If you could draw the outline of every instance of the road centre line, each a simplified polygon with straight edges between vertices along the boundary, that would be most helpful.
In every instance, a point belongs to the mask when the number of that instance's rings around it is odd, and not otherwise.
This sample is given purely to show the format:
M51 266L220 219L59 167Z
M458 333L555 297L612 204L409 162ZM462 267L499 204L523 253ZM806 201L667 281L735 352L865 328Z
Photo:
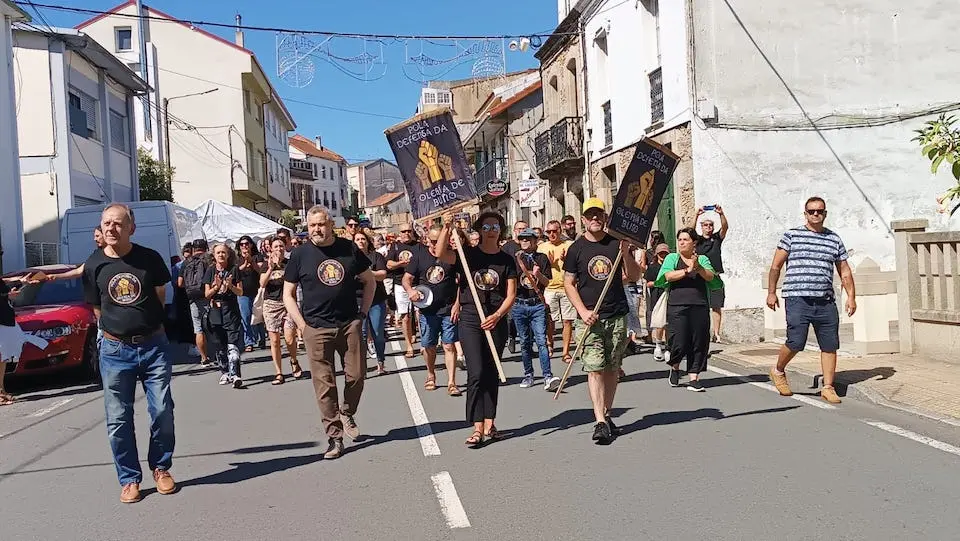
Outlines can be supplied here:
M459 528L469 528L471 525L458 495L450 474L446 471L442 471L432 476L431 479L444 517L448 527L452 529Z
M884 422L861 419L864 423L874 427L885 431L911 440L960 457L960 448L949 444Z
M393 356L410 412L418 434L418 439L425 457L440 456L440 448L433 433L415 384L406 364L405 357L401 354L398 341L390 341L388 345L388 354Z
M30 415L32 417L41 417L65 405L73 400L73 398L67 398L58 401L37 411Z
M740 374L713 366L708 366L707 370L724 376L737 378L753 386L770 391L779 393L773 385L766 383L750 381L749 378ZM821 409L830 410L836 409L836 406L806 396L794 394L790 397L805 404L813 406Z

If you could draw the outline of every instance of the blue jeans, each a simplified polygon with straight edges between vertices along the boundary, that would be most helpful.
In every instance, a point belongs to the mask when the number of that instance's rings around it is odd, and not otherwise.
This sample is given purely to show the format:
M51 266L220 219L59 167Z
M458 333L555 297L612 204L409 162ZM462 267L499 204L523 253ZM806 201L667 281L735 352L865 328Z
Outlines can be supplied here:
M246 346L257 346L263 339L263 330L261 325L251 325L253 306L254 297L240 296L238 298L242 323L244 344Z
M634 333L638 338L643 329L639 317L639 305L640 291L635 284L623 285L625 294L627 299L629 312L627 316L627 334Z
M372 323L373 340L378 363L385 362L385 331L386 309L385 303L379 303L381 304L371 305L368 315L368 320L363 322L363 342L364 350L366 347L368 334Z
M174 404L171 391L172 359L168 355L169 342L165 334L160 333L140 345L131 345L104 337L100 351L100 367L103 386L108 439L113 455L120 485L142 482L142 470L139 462L134 423L134 404L137 383L140 379L147 400L147 408L151 420L149 449L147 458L150 469L170 470L175 443L174 420Z
M524 376L532 377L534 373L532 362L532 350L534 342L538 350L542 373L544 378L552 377L552 370L546 340L546 308L544 304L526 305L518 300L511 309L511 317L516 327L517 332L521 347L521 358L524 369Z

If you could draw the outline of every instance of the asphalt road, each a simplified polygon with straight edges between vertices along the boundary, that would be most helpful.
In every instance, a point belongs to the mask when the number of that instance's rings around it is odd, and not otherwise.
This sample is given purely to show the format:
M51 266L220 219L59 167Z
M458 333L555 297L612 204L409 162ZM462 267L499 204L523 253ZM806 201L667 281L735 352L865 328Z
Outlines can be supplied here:
M97 387L64 380L47 391L24 389L21 401L0 411L0 540L122 540L135 538L187 540L400 539L957 539L960 522L954 503L960 500L960 428L851 400L831 409L814 397L783 398L771 391L763 375L734 376L721 365L703 378L708 392L695 393L668 387L665 367L646 354L630 356L616 402L617 422L626 432L609 447L592 443L592 416L583 373L576 367L566 393L556 401L540 387L520 389L521 364L509 355L505 367L510 382L502 388L498 426L510 437L475 451L462 445L470 430L463 420L463 398L448 398L444 388L424 392L422 360L391 356L391 375L368 379L357 421L365 437L349 445L342 459L326 462L320 458L326 446L310 381L294 381L271 387L272 363L260 353L245 362L246 390L217 386L218 374L189 363L177 365L175 383L177 446L173 471L181 490L172 496L157 495L148 471L143 502L123 506L105 435L102 398ZM140 392L136 426L142 456L145 460L148 421Z

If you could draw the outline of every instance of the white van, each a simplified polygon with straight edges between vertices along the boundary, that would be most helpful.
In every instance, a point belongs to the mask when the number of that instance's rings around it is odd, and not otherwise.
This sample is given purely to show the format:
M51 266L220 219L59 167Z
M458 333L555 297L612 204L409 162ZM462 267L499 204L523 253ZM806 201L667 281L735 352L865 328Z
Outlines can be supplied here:
M204 237L196 212L165 201L142 201L126 203L133 211L136 224L136 229L131 239L135 243L156 250L170 266L180 257L183 244ZM105 204L75 207L67 210L61 223L60 263L81 265L96 248L93 239L93 231L100 222ZM166 304L173 304L173 288L168 284L166 294Z

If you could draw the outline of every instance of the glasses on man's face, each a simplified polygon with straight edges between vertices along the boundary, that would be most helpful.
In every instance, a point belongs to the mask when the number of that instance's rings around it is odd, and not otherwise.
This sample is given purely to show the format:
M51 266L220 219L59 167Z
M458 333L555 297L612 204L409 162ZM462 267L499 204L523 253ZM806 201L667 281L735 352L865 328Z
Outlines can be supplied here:
M826 209L806 209L806 213L811 216L824 215L826 214Z
M605 217L604 213L598 212L597 213L593 213L586 215L585 216L586 219L590 221L603 221L604 217Z
M356 227L360 224L356 223L347 223L346 225L349 227Z
M558 229L548 229L544 231L548 234L556 234L560 232L560 230Z
M438 243L438 239L429 239L429 243L432 245L436 245Z
M401 230L400 233L407 234L413 233L412 232L412 230L408 229L404 229L406 230Z
M493 231L498 232L502 231L499 224L483 224L481 228L483 232L488 232Z

